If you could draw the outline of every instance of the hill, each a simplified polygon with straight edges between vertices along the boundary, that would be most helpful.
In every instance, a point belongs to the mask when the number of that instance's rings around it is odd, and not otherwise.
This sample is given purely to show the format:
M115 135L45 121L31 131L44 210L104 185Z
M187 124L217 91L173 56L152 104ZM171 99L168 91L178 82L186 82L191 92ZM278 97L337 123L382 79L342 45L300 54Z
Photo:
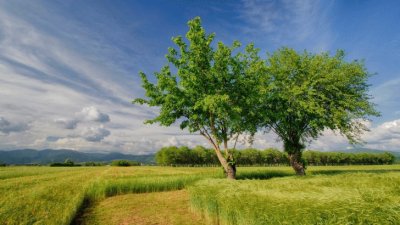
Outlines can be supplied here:
M0 151L0 162L8 164L46 164L54 162L62 162L68 158L75 162L87 162L91 161L102 162L109 162L113 160L119 159L132 160L148 164L154 163L154 155L136 155L124 154L116 152L106 153L88 153L65 149L56 150L50 149L41 150L27 149L20 149L22 150Z

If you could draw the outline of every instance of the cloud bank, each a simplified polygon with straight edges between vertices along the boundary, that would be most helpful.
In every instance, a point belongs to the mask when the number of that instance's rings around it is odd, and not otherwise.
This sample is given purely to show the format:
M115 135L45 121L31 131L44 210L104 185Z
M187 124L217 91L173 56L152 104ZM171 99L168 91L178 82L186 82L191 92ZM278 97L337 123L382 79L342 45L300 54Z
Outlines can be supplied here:
M144 96L137 73L142 70L149 73L161 68L164 62L163 57L170 45L170 36L185 33L188 19L209 8L199 4L187 11L188 15L177 17L175 11L163 10L164 14L149 13L153 8L141 8L134 5L127 7L120 2L91 4L85 1L71 3L67 1L0 1L0 150L23 148L65 148L86 151L121 151L126 153L147 154L169 145L210 146L200 135L181 131L177 125L166 128L155 125L144 125L143 121L156 115L158 110L130 104L132 98ZM235 3L213 5L214 15L223 15L227 17L212 18L205 16L204 21L212 21L204 26L212 26L214 31L224 31L227 38L252 41L262 46L262 55L267 50L286 45L318 51L330 49L334 42L335 35L332 3L317 1L268 1L245 0ZM396 98L399 94L397 75L395 79L387 79L371 91L377 104L381 106L385 115L378 123L371 125L371 132L364 135L366 147L390 150L399 150L399 129L400 107ZM311 142L309 148L327 150L345 149L350 146L344 138L326 130L323 137ZM258 133L253 146L259 148L278 147L282 146L275 135ZM156 22L167 26L152 27ZM180 4L176 9L186 8ZM247 147L244 143L238 147ZM172 2L168 7L175 7Z

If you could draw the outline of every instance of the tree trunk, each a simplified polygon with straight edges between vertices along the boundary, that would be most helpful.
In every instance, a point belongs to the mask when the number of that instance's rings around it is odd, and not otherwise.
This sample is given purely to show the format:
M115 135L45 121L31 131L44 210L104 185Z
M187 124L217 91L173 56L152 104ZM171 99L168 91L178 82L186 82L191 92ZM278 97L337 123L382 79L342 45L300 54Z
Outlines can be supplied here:
M224 169L226 175L228 179L236 179L236 166L228 161L227 160L222 154L219 148L217 147L214 148L214 149L216 153L217 157L219 160ZM230 160L229 158L228 160Z
M227 163L226 174L228 179L236 179L236 166L232 152L229 151L227 144L227 140L225 140L224 147L225 145L226 159Z
M305 175L305 169L303 163L301 161L301 152L298 152L294 153L289 153L288 155L290 162L290 164L295 171L297 173L295 174L301 176Z
M223 168L228 179L236 179L236 166L234 163L233 159L233 155L229 154L228 160L223 156L221 151L219 145L214 142L210 135L206 132L201 132L201 133L213 146L218 159L220 162ZM225 145L226 153L228 153L227 150L227 141L225 141Z
M236 166L234 165L228 164L226 170L225 168L226 174L228 179L236 179Z

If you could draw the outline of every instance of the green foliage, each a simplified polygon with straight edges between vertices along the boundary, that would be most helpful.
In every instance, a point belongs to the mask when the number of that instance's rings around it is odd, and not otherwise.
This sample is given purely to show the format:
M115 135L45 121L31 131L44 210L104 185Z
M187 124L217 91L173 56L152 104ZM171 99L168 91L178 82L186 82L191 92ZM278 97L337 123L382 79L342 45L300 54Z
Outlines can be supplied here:
M74 166L74 162L71 160L67 158L64 162L64 165L67 166Z
M102 162L86 162L82 165L87 166L105 166L106 164Z
M249 65L254 66L261 66L262 62L257 57L257 50L250 44L246 49L246 53L232 54L241 44L236 41L230 48L219 41L215 50L211 47L215 34L206 34L201 25L200 17L196 18L188 22L189 30L186 36L188 44L179 36L172 39L179 49L170 48L166 57L170 64L164 67L160 72L155 74L158 82L154 84L150 83L145 74L141 73L144 88L148 99L135 99L134 102L151 106L161 106L160 115L146 122L151 123L157 122L168 127L178 119L183 118L180 125L182 129L188 128L190 132L203 131L212 134L221 142L228 136L244 130L240 126L242 122L242 113L246 107L246 101L250 82L255 82L251 78ZM177 70L176 74L171 73L170 66L174 66ZM218 129L212 132L211 128ZM224 127L230 129L225 131Z
M7 165L8 164L2 163L0 161L0 167L6 167Z
M79 164L75 164L72 160L68 159L67 159L63 162L65 163L54 162L56 163L51 163L50 166L53 167L71 167L82 166Z
M387 152L381 153L354 153L332 152L305 151L303 154L303 157L309 165L368 165L376 165L389 164L393 164L395 160L395 156L392 154Z
M111 165L114 166L120 166L124 167L133 166L139 166L142 164L140 163L135 161L123 160L115 160L111 162Z
M272 128L280 136L287 146L287 150L291 151L292 146L297 149L296 143L300 144L311 138L317 138L325 128L339 132L348 138L350 142L355 143L360 141L359 135L364 131L368 130L363 121L368 120L368 116L379 116L370 100L367 81L369 75L363 63L359 61L345 62L343 51L339 51L332 57L328 53L312 54L308 52L298 53L294 49L282 48L272 54L268 58L268 71L263 85L267 88L264 96L266 111L266 125Z
M200 146L195 147L194 149L190 149L187 147L179 147L172 146L170 147L164 147L157 152L155 158L156 156L156 164L164 166L174 166L181 165L179 166L187 165L185 166L202 165L215 165L219 164L218 158L215 156L214 150L205 148Z
M394 155L387 152L381 153L353 153L331 152L305 151L301 160L302 164L315 166L322 165L372 165L393 164L395 159ZM215 166L219 164L218 160L212 149L208 149L198 146L192 149L185 147L179 147L181 148L173 146L160 149L156 154L156 161L158 165L167 166ZM277 149L270 148L264 150L252 149L232 150L235 159L235 163L240 166L271 166L288 165L289 160L287 153L280 151Z

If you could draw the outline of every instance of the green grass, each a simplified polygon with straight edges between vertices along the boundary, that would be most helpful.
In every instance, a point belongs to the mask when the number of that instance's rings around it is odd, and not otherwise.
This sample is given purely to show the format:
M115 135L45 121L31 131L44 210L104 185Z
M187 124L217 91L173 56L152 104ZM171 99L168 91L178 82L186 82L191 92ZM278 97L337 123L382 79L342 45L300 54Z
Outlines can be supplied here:
M0 224L70 224L82 208L90 205L107 197L120 194L151 192L182 189L187 185L193 183L198 180L211 177L222 177L219 168L184 168L152 167L91 167L69 168L35 167L9 167L1 169L4 178L0 182Z
M158 192L152 193L130 194L115 196L96 203L93 207L87 209L83 214L81 218L81 224L86 225L98 225L121 224L129 224L152 225L156 224L171 225L205 225L206 223L199 214L196 214L190 211L189 196L186 190L177 190L179 191Z
M86 194L86 201L93 202L104 199L111 196L130 193L143 193L158 192L174 190L180 190L189 185L199 180L212 177L217 178L221 178L223 175L214 169L207 172L198 171L191 169L189 173L176 170L171 170L171 168L163 167L165 168L159 168L147 174L139 174L130 176L126 174L117 177L113 177L113 173L103 177L91 183L91 185ZM114 169L115 173L117 171L122 169Z
M60 167L54 168L46 167L26 166L13 166L11 167L0 167L0 180L2 180L12 178L22 177L27 176L42 175L46 175L52 173L58 173L64 171L71 171L74 169L80 169L78 168L74 168Z
M238 167L238 181L229 181L223 178L221 168L122 167L89 167L67 168L41 167L8 167L0 168L0 224L56 224L85 223L85 218L90 218L94 221L101 221L101 215L114 219L132 216L129 209L141 214L143 219L157 208L159 213L171 214L170 224L180 224L183 220L190 224L182 212L182 218L177 214L172 215L172 209L165 200L167 193L130 195L125 199L143 199L142 204L152 206L139 208L136 200L120 203L124 198L115 197L115 215L105 207L101 207L103 202L113 202L113 196L131 193L145 193L189 189L192 208L212 221L224 224L396 224L400 219L400 172L400 165L386 166L311 167L308 171L308 176L304 178L295 177L291 168L287 167L250 168ZM189 205L187 192L180 200L169 199L176 202L175 207L182 210ZM158 201L160 205L154 205L153 201Z
M66 224L74 218L83 200L87 186L89 180L99 175L102 171L93 169L79 170L74 169L33 176L26 176L6 179L1 181L0 186L0 220L2 224ZM40 172L44 172L41 167ZM29 168L33 170L36 168Z
M206 216L210 222L221 224L244 224L248 225L255 224L400 224L400 179L399 166L358 166L356 167L321 167L309 169L310 174L317 174L304 177L286 177L267 180L243 180L233 181L217 179L202 180L189 188L192 206Z

